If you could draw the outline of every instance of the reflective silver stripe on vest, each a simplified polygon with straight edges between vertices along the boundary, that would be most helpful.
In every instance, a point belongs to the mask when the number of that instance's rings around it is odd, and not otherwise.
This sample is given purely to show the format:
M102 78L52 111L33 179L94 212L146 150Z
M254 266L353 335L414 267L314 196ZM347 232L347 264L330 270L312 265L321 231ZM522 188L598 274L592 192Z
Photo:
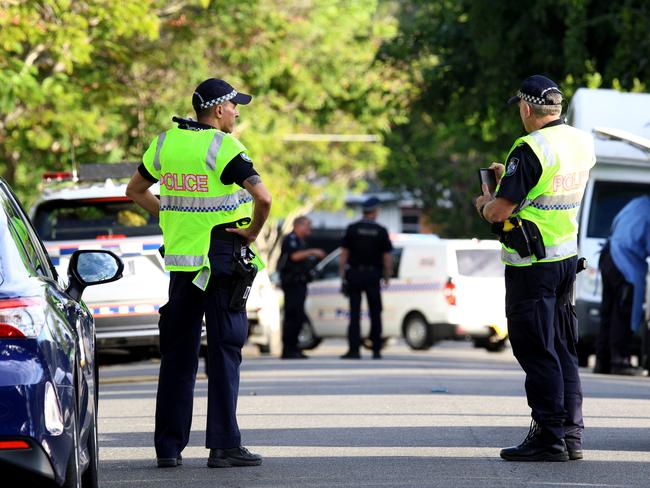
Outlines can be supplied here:
M157 143L156 150L153 161L153 166L157 171L161 171L160 154L163 144L166 137L166 132L162 132L158 137Z
M164 259L166 266L192 266L196 267L204 265L204 256L182 255L165 255Z
M528 135L533 138L538 145L542 151L544 155L544 164L547 166L552 166L559 163L556 152L551 145L544 137L539 131L535 131Z
M580 205L582 200L583 192L561 195L541 195L530 203L532 207L541 210L568 210L578 208Z
M217 130L212 140L207 153L206 160L207 165L208 169L215 170L216 166L216 159L222 143L225 133Z
M536 262L541 262L554 261L569 257L577 254L577 239L574 239L555 246L549 246L545 247L546 251L546 257L542 260ZM521 258L517 252L515 251L511 253L502 247L501 258L503 262L507 264L518 265L532 264L532 260L531 257Z
M520 212L527 207L532 203L532 200L528 199L526 199L517 207L513 210L513 214L519 213Z
M162 195L160 198L160 211L205 212L231 211L236 210L240 205L253 201L252 197L246 190L242 189L235 193L219 197L198 197L180 196Z
M210 268L206 266L202 268L200 272L197 274L193 280L193 284L198 287L202 290L205 291L207 287L211 274Z

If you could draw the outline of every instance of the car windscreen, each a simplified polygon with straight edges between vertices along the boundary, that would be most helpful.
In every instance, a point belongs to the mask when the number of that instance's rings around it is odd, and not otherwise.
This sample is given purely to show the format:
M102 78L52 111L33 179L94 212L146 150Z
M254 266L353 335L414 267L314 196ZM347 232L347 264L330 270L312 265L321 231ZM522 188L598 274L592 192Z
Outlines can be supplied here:
M43 241L56 241L106 238L160 235L161 233L157 218L152 216L125 197L113 197L109 198L95 198L72 200L50 200L42 203L37 207L33 221L37 231Z
M480 277L500 277L504 275L504 266L500 260L501 252L499 249L466 249L462 250L456 250L457 265L459 274L463 276Z
M650 194L650 184L645 184L625 182L599 181L595 181L587 227L587 237L598 238L605 238L609 236L613 219L622 208L631 200L639 196Z

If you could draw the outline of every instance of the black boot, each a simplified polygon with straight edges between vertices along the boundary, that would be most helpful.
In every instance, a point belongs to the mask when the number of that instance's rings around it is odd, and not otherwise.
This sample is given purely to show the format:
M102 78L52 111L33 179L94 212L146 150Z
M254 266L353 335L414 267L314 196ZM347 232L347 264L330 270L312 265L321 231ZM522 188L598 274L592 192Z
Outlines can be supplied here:
M262 456L252 453L244 447L240 446L235 448L221 449L216 448L210 449L210 453L207 465L211 468L238 467L249 466L258 466L262 464Z
M603 358L599 358L597 355L593 373L598 374L610 374L611 370L611 366L610 361Z
M568 445L570 444L566 442L568 455L570 460L579 460L583 459L583 451L581 447L574 446Z
M361 359L361 356L359 352L357 350L356 352L352 351L349 351L345 354L340 356L341 359L352 359L356 360Z
M549 441L544 434L540 425L534 420L532 420L528 434L520 445L508 448L502 449L500 455L504 460L513 461L568 461L569 457L564 440Z
M639 368L632 366L629 356L612 355L611 366L610 373L614 375L639 376L644 376L646 371L642 368Z

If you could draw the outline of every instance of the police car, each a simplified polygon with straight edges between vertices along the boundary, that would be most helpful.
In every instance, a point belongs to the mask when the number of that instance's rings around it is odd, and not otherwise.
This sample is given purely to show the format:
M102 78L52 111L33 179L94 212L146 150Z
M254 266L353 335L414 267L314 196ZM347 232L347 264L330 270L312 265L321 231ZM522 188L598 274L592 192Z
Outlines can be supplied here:
M121 257L124 263L123 280L88 290L84 296L85 302L95 318L98 348L102 350L125 350L147 354L158 349L158 309L167 302L169 274L164 268L164 261L159 252L163 241L158 219L150 215L125 196L127 180L136 170L138 163L81 165L78 176L68 173L48 173L44 175L45 186L41 197L31 209L31 218L55 265L63 277L73 251L80 249L108 249ZM278 299L266 273L262 271L257 277L247 305L250 326L249 341L258 346L261 352L271 352L278 342L280 325ZM156 183L150 190L157 195L159 188Z

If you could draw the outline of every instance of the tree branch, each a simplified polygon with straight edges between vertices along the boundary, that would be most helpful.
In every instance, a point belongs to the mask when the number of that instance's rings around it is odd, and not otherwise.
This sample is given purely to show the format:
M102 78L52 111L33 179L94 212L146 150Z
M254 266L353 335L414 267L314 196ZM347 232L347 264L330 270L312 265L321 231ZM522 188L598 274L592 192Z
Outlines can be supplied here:
M21 72L24 73L25 70L35 64L39 56L46 50L46 46L43 44L39 44L34 46L25 58Z
M174 15L187 6L188 2L184 0L178 2L174 4L169 5L156 11L156 15L161 18L168 17Z

